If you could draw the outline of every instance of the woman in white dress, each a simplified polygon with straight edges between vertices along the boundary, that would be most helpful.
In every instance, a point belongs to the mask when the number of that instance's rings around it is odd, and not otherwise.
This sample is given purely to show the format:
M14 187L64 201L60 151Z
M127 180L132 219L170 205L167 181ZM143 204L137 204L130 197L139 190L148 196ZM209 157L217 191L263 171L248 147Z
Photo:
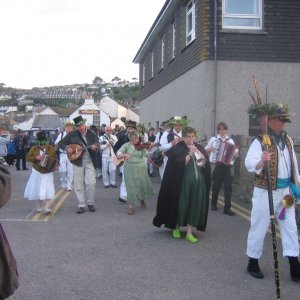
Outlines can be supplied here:
M49 145L49 141L44 131L37 132L37 145L32 147L27 154L26 159L28 162L32 162L32 172L25 189L24 196L26 198L29 200L38 200L38 205L35 211L40 212L44 209L45 215L51 214L50 204L51 200L55 198L55 190L53 178L53 172L55 168L57 160L56 150L53 146Z

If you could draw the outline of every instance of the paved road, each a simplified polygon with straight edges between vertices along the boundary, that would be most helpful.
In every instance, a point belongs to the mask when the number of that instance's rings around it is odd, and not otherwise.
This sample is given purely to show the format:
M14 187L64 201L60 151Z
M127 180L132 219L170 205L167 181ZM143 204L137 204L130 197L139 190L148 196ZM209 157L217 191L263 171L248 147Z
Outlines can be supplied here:
M249 226L249 206L234 200L234 209L238 214L233 217L223 215L221 208L216 212L209 212L207 231L197 233L200 241L196 244L190 244L183 239L177 240L172 239L169 230L152 227L152 219L155 213L156 196L147 201L148 206L147 210L136 209L136 215L127 216L126 206L118 202L118 189L104 189L102 181L97 179L96 213L87 212L82 215L76 215L75 194L57 189L57 197L52 205L56 212L49 218L33 213L35 205L23 199L23 193L30 171L17 171L11 167L13 178L13 194L11 200L0 212L0 220L5 229L17 260L20 276L20 287L10 299L15 300L60 300L64 299L81 300L97 299L102 300L156 300L211 299L275 299L275 289L273 273L272 248L270 234L266 237L265 248L261 264L266 279L258 280L251 277L245 271L247 260L245 253L246 236ZM280 262L282 299L299 299L300 284L290 281L287 260L282 258ZM160 183L159 179L156 175L152 180L157 195ZM56 187L58 187L58 174L55 174Z

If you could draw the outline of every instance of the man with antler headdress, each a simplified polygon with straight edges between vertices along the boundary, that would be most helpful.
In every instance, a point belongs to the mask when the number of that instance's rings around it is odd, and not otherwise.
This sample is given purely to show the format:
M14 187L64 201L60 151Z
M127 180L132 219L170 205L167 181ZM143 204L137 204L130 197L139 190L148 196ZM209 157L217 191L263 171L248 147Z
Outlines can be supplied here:
M249 258L247 270L252 277L259 278L263 278L264 276L259 267L258 260L262 255L264 239L270 223L272 229L272 222L276 217L281 235L283 252L283 256L288 257L290 266L290 274L293 281L300 282L299 246L297 228L295 216L294 198L290 194L294 195L297 201L299 191L298 184L300 180L297 161L292 140L284 129L285 124L291 122L289 118L288 106L274 103L262 102L256 80L254 78L254 82L256 93L256 98L250 93L253 103L248 109L248 113L253 117L261 121L261 126L262 132L267 134L256 137L250 146L245 159L245 165L248 171L255 173L253 198L252 199L251 226L248 236L247 245L247 254ZM268 144L264 140L265 136L269 137L268 147L264 146ZM273 210L273 220L271 210Z

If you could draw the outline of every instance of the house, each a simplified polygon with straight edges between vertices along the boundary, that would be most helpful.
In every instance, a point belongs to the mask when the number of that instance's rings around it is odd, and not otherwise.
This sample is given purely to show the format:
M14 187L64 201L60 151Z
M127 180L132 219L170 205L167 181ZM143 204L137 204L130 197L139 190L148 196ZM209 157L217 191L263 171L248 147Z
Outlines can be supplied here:
M107 113L111 118L117 118L120 120L130 120L134 121L139 122L139 115L123 103L118 102L108 96L104 96L100 101L99 105L101 109ZM118 124L122 124L120 123L115 123Z
M290 110L299 118L291 117L292 121L288 128L290 134L295 136L299 135L300 108L298 104L300 92L300 53L299 49L300 37L299 22L300 2L291 0L282 1L266 0L233 1L229 0L191 0L187 1L177 0L167 0L158 15L133 59L134 63L139 64L140 90L140 117L142 122L154 126L175 115L185 116L191 121L190 125L196 128L201 135L215 135L216 124L220 121L224 121L228 124L231 134L252 135L257 128L246 112L252 101L248 93L249 89L254 94L253 75L258 81L262 98L272 102L289 104Z
M73 121L73 119L80 115L85 119L86 119L86 126L93 125L99 126L103 123L110 125L111 121L110 120L110 116L105 112L99 106L94 103L94 99L85 99L85 100L84 104L74 111L70 116L70 121Z
M59 115L59 116L61 127L63 127L63 124L69 121L73 121L72 120L70 117L76 110L77 112L77 108L69 107L52 107L52 110Z
M58 114L53 111L50 107L48 107L42 111L37 115L34 118L32 125L33 128L36 128L40 130L44 130L47 132L55 131L56 130L60 128L60 120Z

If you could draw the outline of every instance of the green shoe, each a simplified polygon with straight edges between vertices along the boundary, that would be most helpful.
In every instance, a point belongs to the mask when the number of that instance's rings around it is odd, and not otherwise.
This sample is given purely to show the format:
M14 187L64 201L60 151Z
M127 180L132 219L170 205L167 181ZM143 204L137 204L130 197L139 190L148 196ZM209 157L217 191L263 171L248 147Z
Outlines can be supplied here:
M194 243L198 242L198 239L192 234L186 234L186 240L192 243Z
M172 232L173 237L176 239L180 239L181 238L181 234L179 230L180 229L174 229Z

